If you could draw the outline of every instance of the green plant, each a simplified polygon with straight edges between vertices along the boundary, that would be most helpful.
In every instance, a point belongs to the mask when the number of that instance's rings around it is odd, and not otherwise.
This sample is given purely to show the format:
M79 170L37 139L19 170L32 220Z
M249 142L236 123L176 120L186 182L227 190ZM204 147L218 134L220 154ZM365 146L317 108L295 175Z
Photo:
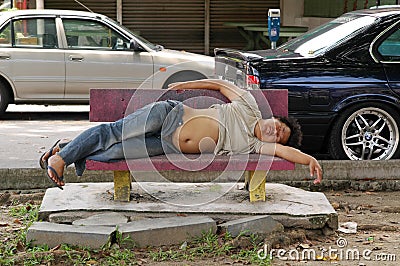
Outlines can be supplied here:
M229 252L234 248L228 243L233 238L228 234L224 234L220 237L210 231L204 233L199 237L195 238L193 242L194 246L191 251L192 255L199 256L217 256L229 254Z
M240 233L238 237L248 236L251 244L251 247L248 249L242 249L240 250L236 253L231 255L231 258L235 260L241 260L263 266L267 266L271 265L271 261L270 261L269 257L265 258L265 259L259 256L259 250L263 247L263 243L260 240L258 235L244 231Z
M240 250L238 253L232 255L231 258L235 260L239 260L246 261L250 263L263 266L267 266L271 265L271 262L269 258L264 259L259 257L258 252L259 249L258 248L254 248L249 250L245 249Z
M86 265L89 261L93 260L89 251L66 251L67 261L68 262L73 263L73 265Z
M165 251L163 251L160 247L159 250L155 252L153 251L149 251L149 255L152 260L155 261L159 262L162 261L168 261L187 260L191 260L191 257L187 255L184 251L170 249Z
M14 217L20 220L28 225L38 220L38 211L39 207L29 203L26 205L21 205L15 206L10 208L9 212L10 216Z
M193 239L189 242L185 242L179 246L172 246L164 248L153 248L143 249L134 247L134 240L129 237L124 237L117 229L112 236L108 244L97 250L82 247L66 245L61 245L55 249L51 249L47 246L30 246L26 241L26 235L27 229L32 223L38 219L38 211L39 207L29 203L24 205L14 202L10 208L8 214L15 219L16 223L21 225L20 230L12 231L2 235L0 240L0 265L8 266L15 265L59 265L63 264L68 265L135 265L139 264L143 261L152 260L156 262L163 262L194 261L200 259L228 258L241 261L246 264L251 263L259 265L270 265L270 260L260 258L257 253L261 248L259 239L254 235L244 232L238 237L247 237L251 243L249 248L241 249L233 247L233 239L231 235L227 233L218 235L210 231L204 232L200 236Z
M39 265L43 264L43 262L50 263L48 262L54 261L54 256L53 254L45 253L45 252L43 253L37 250L32 250L29 252L31 256L29 257L24 258L24 264L22 265L26 266Z
M7 254L1 253L4 251L0 250L0 265L8 266L10 265L14 265L14 258L13 258Z
M136 262L136 256L134 252L132 250L128 249L120 249L116 247L117 248L112 248L108 251L106 259L107 265L128 265Z
M9 210L8 215L16 219L13 222L22 225L21 229L8 234L4 237L8 241L3 241L0 245L0 265L14 265L15 261L14 257L19 251L26 250L27 253L30 253L31 257L27 257L23 265L35 265L40 264L42 259L35 254L48 250L48 247L44 246L27 249L26 236L27 230L33 222L37 221L38 217L38 206L29 203L25 205L18 204L14 202Z
M137 245L136 244L133 239L129 236L123 237L122 233L119 231L117 226L116 230L111 238L113 239L109 241L108 246L109 248L112 243L116 243L120 246L129 247L129 248L133 248ZM104 247L102 248L107 248L107 245Z

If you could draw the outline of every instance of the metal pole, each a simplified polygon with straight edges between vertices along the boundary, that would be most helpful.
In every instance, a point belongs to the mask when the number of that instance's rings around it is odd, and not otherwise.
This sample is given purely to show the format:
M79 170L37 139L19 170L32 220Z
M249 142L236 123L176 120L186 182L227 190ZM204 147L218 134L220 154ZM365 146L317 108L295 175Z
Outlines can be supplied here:
M117 20L122 26L123 22L123 12L122 8L123 6L122 4L122 0L117 0Z
M205 55L209 55L210 43L210 0L205 0L205 12L204 17L205 21L204 30L204 51Z
M36 9L44 9L44 0L36 0Z

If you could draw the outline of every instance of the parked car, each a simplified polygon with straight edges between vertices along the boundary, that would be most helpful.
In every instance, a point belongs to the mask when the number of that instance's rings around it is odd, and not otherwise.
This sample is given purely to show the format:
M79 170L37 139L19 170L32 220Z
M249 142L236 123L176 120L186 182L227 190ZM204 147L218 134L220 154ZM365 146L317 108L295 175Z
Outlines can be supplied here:
M275 50L265 50L246 52L228 49L216 49L216 74L221 78L225 78L245 87L258 87L262 89L289 89L289 115L297 118L301 124L304 135L302 150L313 153L329 153L332 158L358 160L370 159L375 160L399 158L400 152L399 138L400 108L400 7L391 7L356 11L345 14L282 45Z
M114 88L129 87L166 88L169 83L210 77L214 76L214 61L213 57L180 51L169 50L154 44L137 35L108 17L99 14L87 12L58 10L22 10L20 11L0 12L0 114L5 111L9 103L64 104L75 104L88 103L89 95L89 88Z

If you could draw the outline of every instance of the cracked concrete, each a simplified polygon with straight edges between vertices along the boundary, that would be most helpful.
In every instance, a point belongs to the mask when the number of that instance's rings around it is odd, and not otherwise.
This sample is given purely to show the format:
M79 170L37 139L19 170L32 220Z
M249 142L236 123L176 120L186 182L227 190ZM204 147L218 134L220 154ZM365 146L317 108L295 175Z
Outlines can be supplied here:
M132 184L131 202L115 202L112 197L113 183L68 183L62 191L56 188L48 189L43 199L39 212L40 219L57 224L84 224L79 230L83 228L107 227L112 228L113 226L125 236L131 237L137 246L179 244L188 239L187 235L199 236L200 232L210 230L215 233L217 224L222 231L229 231L235 234L245 231L263 235L282 231L284 227L317 230L327 234L337 229L338 223L337 214L323 193L306 191L281 184L266 183L267 197L266 202L249 202L248 193L235 183L172 183L143 182ZM37 238L40 232L46 237L48 236L42 226L38 231L37 226L32 229ZM88 242L90 237L86 233L85 238ZM67 232L73 230L68 226ZM94 234L96 246L96 234Z

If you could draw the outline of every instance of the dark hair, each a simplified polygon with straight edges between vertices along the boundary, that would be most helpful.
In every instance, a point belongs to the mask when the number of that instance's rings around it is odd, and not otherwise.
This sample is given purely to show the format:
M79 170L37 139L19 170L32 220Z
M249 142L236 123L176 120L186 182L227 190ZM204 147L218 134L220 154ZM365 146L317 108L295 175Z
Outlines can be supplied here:
M277 120L278 119L290 128L291 132L288 141L285 145L290 146L299 149L301 145L303 134L301 130L301 126L295 118L291 117L276 116Z

